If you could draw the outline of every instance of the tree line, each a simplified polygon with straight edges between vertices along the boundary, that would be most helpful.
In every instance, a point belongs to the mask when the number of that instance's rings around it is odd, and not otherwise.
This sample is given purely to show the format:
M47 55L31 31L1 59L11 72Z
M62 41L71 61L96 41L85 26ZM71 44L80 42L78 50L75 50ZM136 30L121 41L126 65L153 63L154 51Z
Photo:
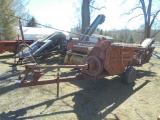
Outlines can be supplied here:
M114 42L118 42L131 43L138 43L136 44L142 43L140 42L144 40L144 30L142 29L133 30L127 29L115 30L117 29L109 30L105 30L98 28L94 31L94 34L96 34L112 37L114 41ZM154 41L160 42L160 30L156 29L158 30L151 29L151 37L152 37L156 40ZM73 28L72 27L71 32L75 33L79 33L82 31L78 28ZM75 34L71 34L71 36L78 38L82 37Z
M131 43L135 43L139 44L140 42L144 40L144 36L143 38L145 32L143 32L145 31L140 29L138 30L133 30L127 29L115 30L117 29L111 30L105 30L98 28L97 28L95 32L94 33L94 34L98 34L106 36L109 36L113 38L114 40L114 42L120 42ZM160 30L151 30L151 37L153 37L156 39L154 40L160 42Z

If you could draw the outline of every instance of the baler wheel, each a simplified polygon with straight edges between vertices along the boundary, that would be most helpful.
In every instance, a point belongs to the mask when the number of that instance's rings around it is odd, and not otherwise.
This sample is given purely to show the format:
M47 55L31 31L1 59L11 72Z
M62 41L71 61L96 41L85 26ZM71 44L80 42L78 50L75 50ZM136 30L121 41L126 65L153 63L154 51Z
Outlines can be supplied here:
M133 66L129 66L124 73L122 81L125 83L130 84L128 83L133 83L136 79L136 70Z

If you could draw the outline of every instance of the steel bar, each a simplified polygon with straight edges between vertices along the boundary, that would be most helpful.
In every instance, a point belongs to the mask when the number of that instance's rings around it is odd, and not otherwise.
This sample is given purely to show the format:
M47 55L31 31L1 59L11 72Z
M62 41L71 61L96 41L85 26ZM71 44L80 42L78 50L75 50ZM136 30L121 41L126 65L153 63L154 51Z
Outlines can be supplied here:
M19 84L20 87L35 86L39 85L43 85L48 84L57 83L57 78L55 79L48 79L41 81L27 81L20 83ZM60 83L61 82L68 82L76 80L83 80L83 77L81 76L76 77L78 76L71 76L69 77L62 77L58 78L58 82Z
M84 64L86 65L56 65L58 66L52 65L46 65L42 66L40 65L36 65L36 68L86 68L87 69L88 68L88 64Z

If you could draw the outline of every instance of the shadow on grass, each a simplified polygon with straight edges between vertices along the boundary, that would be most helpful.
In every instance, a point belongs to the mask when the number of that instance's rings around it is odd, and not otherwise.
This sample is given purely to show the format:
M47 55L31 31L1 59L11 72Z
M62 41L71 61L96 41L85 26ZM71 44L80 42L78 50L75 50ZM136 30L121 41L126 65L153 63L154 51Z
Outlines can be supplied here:
M13 58L14 54L4 54L0 56L1 59L6 59Z
M137 74L137 78L140 79L146 76L156 76L156 73L154 72L142 70L136 70Z
M18 85L14 84L11 84L11 85L3 87L0 88L0 95L5 94L8 92L9 92L18 88Z
M10 111L6 113L1 113L0 118L4 120L22 119L31 119L41 117L50 116L54 117L54 115L71 113L75 113L77 116L79 120L85 120L83 119L92 120L101 120L105 118L108 114L112 114L113 109L114 110L132 95L142 88L146 85L147 85L149 81L147 80L142 84L140 86L133 90L135 83L131 84L123 84L119 79L119 77L116 77L111 80L101 79L96 81L94 80L75 81L71 82L71 83L80 87L84 89L67 95L65 95L60 97L59 100L63 100L65 98L72 96L74 96L73 101L76 104L73 106L73 110L69 110L56 112L45 114L42 111L40 114L29 116L24 117L27 113L27 111L32 110L34 111L34 108L46 105L46 107L44 111L54 103L57 99L50 100L37 104L23 108L14 111ZM113 113L114 119L118 119L117 115Z
M17 85L12 82L18 79L18 75L20 74L20 71L17 70L16 66L13 66L12 68L11 66L11 70L5 72L5 74L2 74L0 77L0 95L4 94L18 88L18 85Z
M0 119L3 120L23 120L28 118L17 118L26 114L28 110L31 110L37 107L41 106L46 105L46 109L54 103L57 99L54 100L49 100L38 104L34 105L24 108L14 111L9 111L8 113L4 113L4 112L0 114Z
M17 79L19 74L20 74L20 71L16 71L10 70L12 71L7 71L7 75L3 75L0 77L0 81L8 79L11 77L17 76Z
M160 59L160 53L159 53L155 51L154 53L153 51L153 57L158 58L156 59Z
M17 65L13 62L8 62L7 60L8 58L5 59L4 57L3 60L0 61L1 63L2 64L7 65L11 67Z
M7 71L10 73L8 75L4 75L0 77L0 85L1 83L0 88L0 95L5 94L9 92L18 88L18 85L13 83L13 80L10 78L13 77L20 75L19 74L18 70L17 72L13 72L12 74L12 71ZM16 80L15 78L14 82Z

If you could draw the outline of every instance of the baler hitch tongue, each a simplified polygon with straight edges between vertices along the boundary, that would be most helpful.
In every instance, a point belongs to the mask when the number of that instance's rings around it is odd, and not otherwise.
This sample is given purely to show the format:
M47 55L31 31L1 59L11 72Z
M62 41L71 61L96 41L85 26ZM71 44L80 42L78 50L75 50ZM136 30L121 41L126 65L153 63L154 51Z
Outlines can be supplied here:
M58 72L57 74L57 78L54 79L42 80L39 81L40 76L41 78L42 72L39 70L42 68L82 68L87 70L89 65L88 64L80 65L56 65L58 66L50 65L43 65L45 66L38 65L34 63L32 63L27 65L26 65L24 73L23 71L24 75L24 78L21 78L21 75L18 77L22 80L15 80L16 83L19 84L20 87L25 87L32 86L41 85L48 84L57 83L57 99L59 96L59 83L62 82L68 82L74 80L78 80L83 79L83 75L81 74L77 74L74 76L64 77L60 77ZM27 80L27 79L29 75L29 73L32 73L33 79L31 80Z

